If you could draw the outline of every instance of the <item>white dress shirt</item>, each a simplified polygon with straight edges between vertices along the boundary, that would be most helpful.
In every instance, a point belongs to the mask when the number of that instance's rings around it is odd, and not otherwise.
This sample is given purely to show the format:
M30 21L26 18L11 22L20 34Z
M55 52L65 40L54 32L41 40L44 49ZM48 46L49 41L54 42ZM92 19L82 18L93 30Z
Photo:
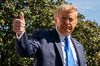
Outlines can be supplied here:
M65 41L64 43L65 36L61 35L61 33L56 29L58 33L60 40L62 48L63 53L64 63L63 65L66 66L66 56L64 48L65 46ZM78 62L75 49L72 42L70 38L70 34L68 37L69 46L71 47L72 53L74 57L75 63L76 66L78 66Z

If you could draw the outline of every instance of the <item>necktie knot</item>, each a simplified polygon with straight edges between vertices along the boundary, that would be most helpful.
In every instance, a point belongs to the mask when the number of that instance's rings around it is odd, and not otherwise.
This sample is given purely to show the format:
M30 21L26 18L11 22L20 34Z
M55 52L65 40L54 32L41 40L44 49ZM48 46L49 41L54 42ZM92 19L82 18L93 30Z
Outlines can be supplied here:
M66 46L68 46L68 39L67 35L64 39L65 45Z

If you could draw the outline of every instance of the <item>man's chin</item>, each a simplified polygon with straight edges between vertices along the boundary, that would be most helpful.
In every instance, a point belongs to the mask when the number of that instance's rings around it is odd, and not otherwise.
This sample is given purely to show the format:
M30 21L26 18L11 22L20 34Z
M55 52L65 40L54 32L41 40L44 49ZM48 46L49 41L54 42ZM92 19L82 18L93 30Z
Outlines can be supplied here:
M63 33L63 36L68 36L72 33L69 32L65 32L67 33Z
M67 36L71 34L71 31L69 30L67 30L66 33Z

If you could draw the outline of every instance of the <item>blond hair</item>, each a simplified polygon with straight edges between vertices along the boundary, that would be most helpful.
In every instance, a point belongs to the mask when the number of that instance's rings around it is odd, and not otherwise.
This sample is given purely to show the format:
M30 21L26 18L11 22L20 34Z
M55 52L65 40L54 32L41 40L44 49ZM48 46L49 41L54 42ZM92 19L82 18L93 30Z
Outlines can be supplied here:
M77 10L76 6L72 5L62 4L64 5L57 6L59 7L55 10L54 15L54 17L59 16L60 13L64 11L71 12L73 11L77 13L76 14L78 13Z

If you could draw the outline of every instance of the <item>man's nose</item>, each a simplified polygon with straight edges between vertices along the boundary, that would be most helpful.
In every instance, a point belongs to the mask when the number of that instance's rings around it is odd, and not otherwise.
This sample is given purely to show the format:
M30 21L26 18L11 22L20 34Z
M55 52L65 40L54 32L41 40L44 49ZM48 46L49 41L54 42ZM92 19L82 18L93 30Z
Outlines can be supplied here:
M68 25L70 24L70 22L68 18L65 23Z

